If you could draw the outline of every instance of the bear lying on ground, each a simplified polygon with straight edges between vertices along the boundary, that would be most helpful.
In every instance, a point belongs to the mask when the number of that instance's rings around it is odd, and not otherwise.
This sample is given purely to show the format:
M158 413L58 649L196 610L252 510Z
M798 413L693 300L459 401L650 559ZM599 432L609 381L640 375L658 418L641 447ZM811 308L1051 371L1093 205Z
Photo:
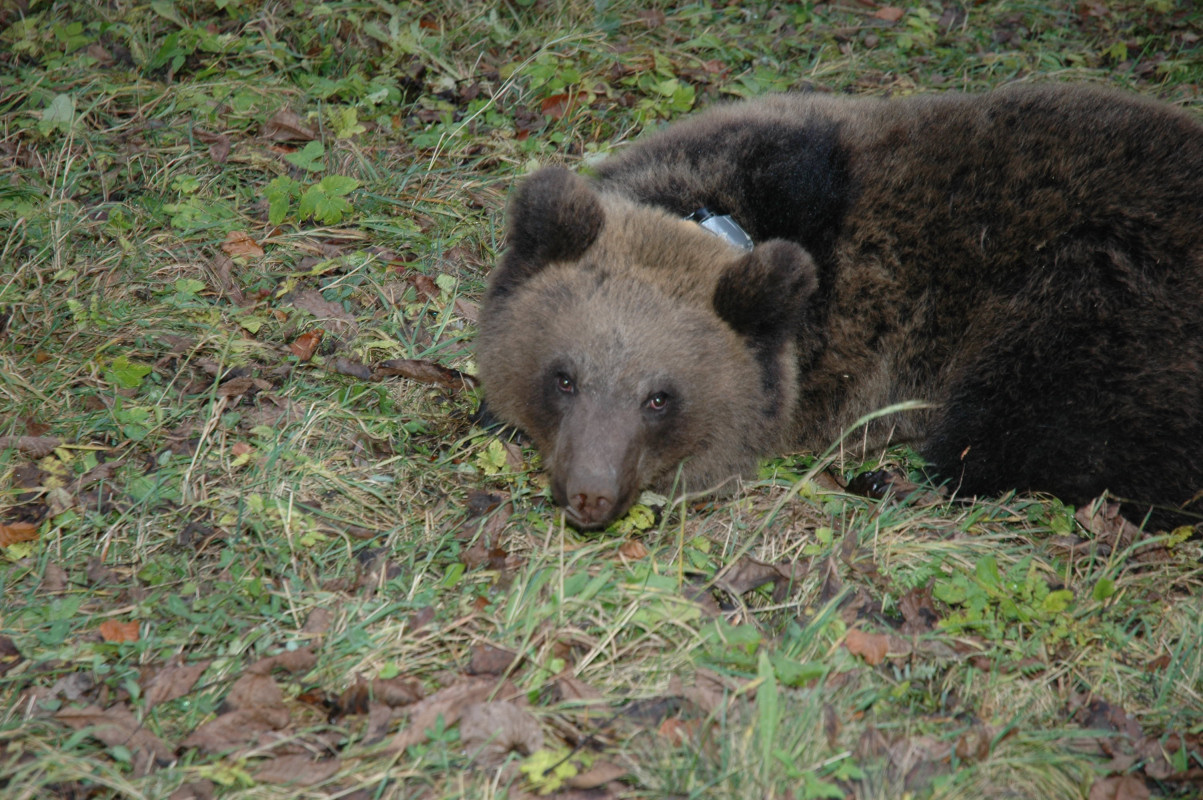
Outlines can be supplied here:
M1164 523L1200 519L1203 484L1203 125L1181 111L1139 97L1088 87L1018 85L981 95L945 94L892 100L784 94L719 107L650 135L602 163L591 180L552 166L523 180L508 207L508 247L492 275L480 323L477 365L492 414L530 435L542 455L554 498L579 529L598 528L624 513L643 488L700 491L753 471L759 458L801 448L824 449L864 414L904 400L929 401L929 410L892 415L879 432L918 443L934 474L960 496L1037 489L1080 504L1107 490ZM721 237L710 230L727 215L756 245L746 250L739 230Z

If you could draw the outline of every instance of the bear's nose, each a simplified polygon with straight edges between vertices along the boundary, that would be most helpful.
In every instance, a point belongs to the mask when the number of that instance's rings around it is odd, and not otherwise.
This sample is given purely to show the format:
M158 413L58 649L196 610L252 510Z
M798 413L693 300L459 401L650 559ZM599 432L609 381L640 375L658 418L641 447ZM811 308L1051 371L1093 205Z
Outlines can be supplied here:
M582 489L573 493L570 497L570 508L577 520L585 524L595 524L608 519L614 506L615 500L614 493L610 491L603 491Z

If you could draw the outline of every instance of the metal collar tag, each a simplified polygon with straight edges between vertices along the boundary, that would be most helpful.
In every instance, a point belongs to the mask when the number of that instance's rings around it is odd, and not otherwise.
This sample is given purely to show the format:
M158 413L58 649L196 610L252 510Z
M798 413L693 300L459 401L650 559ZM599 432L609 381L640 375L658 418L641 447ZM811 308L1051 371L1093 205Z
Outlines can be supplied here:
M734 246L748 252L752 251L754 247L753 241L737 222L729 215L717 215L706 207L702 207L683 219L694 222L707 231L723 239Z

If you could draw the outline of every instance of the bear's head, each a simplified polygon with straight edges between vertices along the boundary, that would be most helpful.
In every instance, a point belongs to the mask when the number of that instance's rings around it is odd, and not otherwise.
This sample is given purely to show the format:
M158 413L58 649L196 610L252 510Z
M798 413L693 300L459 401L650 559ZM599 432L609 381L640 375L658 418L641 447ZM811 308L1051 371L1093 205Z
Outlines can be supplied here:
M798 245L774 239L746 253L692 223L592 184L565 169L545 168L523 181L509 206L508 248L492 275L481 319L476 359L488 406L495 416L529 435L542 455L555 501L565 507L569 521L581 529L600 528L625 512L644 488L693 492L712 489L754 468L758 458L784 446L797 394L796 344L808 298L816 287L815 265Z

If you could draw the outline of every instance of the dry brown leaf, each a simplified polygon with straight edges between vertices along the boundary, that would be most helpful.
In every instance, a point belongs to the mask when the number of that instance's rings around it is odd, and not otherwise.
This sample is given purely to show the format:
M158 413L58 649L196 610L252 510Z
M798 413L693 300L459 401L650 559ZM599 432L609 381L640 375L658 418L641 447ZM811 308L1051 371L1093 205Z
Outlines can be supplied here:
M461 318L469 322L474 323L478 322L479 308L478 304L460 297L456 297L454 304L455 311Z
M647 547L637 539L626 539L618 546L618 552L625 560L640 560L646 558L649 554Z
M1098 779L1092 784L1088 796L1088 800L1148 800L1150 794L1143 779L1133 774Z
M311 141L317 138L316 132L302 121L299 115L287 109L279 109L263 126L260 136L276 141Z
M612 762L604 760L598 760L587 770L571 777L565 781L568 786L578 789L591 789L600 787L612 781L621 779L627 774L627 770Z
M324 334L324 330L319 328L302 334L289 344L289 350L302 362L307 362L313 357Z
M104 641L117 643L138 641L140 624L136 621L123 622L109 618L100 624L99 631Z
M541 110L544 115L553 120L560 120L571 113L578 104L579 92L555 94L544 99L541 104Z
M293 307L311 314L327 329L340 336L352 337L356 333L358 325L353 315L347 312L341 304L327 300L317 289L306 289L289 295L288 300Z
M342 357L336 357L327 361L325 366L330 371L336 373L345 375L365 381L370 381L373 377L373 371L369 366L360 362Z
M147 712L156 705L188 694L210 664L210 659L187 665L175 664L169 665L155 672L143 685Z
M193 127L193 133L197 139L204 143L209 145L209 153L212 160L216 163L226 163L231 149L231 141L227 135L215 133Z
M135 775L147 775L154 767L170 763L174 758L171 748L147 730L126 706L119 705L103 710L96 706L64 709L55 714L55 719L77 730L88 728L91 735L108 746L124 746L134 754Z
M301 675L313 669L317 661L316 656L309 647L302 647L295 650L286 650L274 656L266 657L256 662L249 667L247 671L265 674L278 668L297 675Z
M167 800L212 800L216 795L216 786L211 781L205 780L186 782L178 788L169 796Z
M479 765L492 766L501 763L507 754L514 751L528 755L542 748L544 739L540 724L530 712L509 701L476 702L465 709L459 724L461 744Z
M692 740L696 734L698 723L697 719L685 720L675 717L664 719L657 729L657 734L674 746L680 746Z
M423 383L441 386L448 389L457 390L474 388L478 383L475 377L425 360L393 359L379 363L374 370L375 377L397 376Z
M6 636L0 636L0 678L10 670L22 662L24 658L10 638Z
M389 679L373 679L371 683L372 696L377 701L391 708L400 707L412 704L421 700L424 694L420 683L414 679L397 676Z
M465 707L471 704L485 701L497 685L495 677L478 677L457 683L440 690L414 706L408 726L400 730L384 750L390 753L403 752L409 747L424 740L428 729L435 725L439 717L443 718L445 727L457 722Z
M680 686L678 682L674 691L708 715L712 715L726 703L745 683L704 668L695 673L693 686Z
M54 449L62 445L63 441L56 437L34 436L20 436L2 435L0 439L0 450L14 448L24 454L34 458L42 458L52 453Z
M238 397L250 393L268 390L272 388L272 384L264 379L247 376L232 378L222 383L216 391L217 396L229 398Z
M262 734L282 729L290 723L290 716L287 709L257 708L232 711L201 725L181 743L181 747L198 749L211 753L220 753L240 750L245 747L254 745Z
M890 6L884 6L876 10L873 15L876 18L889 22L898 22L905 14L905 10L901 8Z
M602 692L591 685L571 674L561 673L556 679L556 684L562 701L576 701L588 704L599 704L604 702L604 696Z
M469 675L500 675L508 671L518 658L517 654L509 650L493 646L486 643L479 643L473 647L467 671Z
M855 655L859 655L871 666L876 666L884 660L889 650L889 637L882 634L866 633L855 628L850 628L847 633L844 640L844 646Z
M341 767L341 761L337 758L315 760L309 755L283 755L262 762L255 767L253 774L255 779L261 782L279 785L289 785L312 786L322 783L336 774Z
M39 592L45 593L56 594L64 592L67 588L68 580L68 576L65 570L57 564L48 563L45 569L42 581L39 587Z
M0 547L6 547L21 542L32 541L38 538L38 525L26 522L15 522L7 524L0 524Z
M328 608L320 607L312 610L307 617L305 622L302 628L302 632L311 635L321 635L327 633L332 623L332 613Z
M733 595L738 596L772 582L778 581L789 577L780 565L767 563L748 556L743 556L720 575L715 584Z
M931 590L929 586L916 586L900 598L898 604L904 620L901 630L905 635L918 634L932 631L940 618L932 600Z
M222 251L232 258L241 256L246 257L262 257L265 253L262 247L245 231L231 231L227 235L221 246Z
M1146 537L1146 533L1122 516L1120 504L1109 500L1104 496L1078 509L1074 517L1085 529L1094 535L1103 553L1124 550L1139 542ZM1142 563L1159 563L1172 559L1164 544L1156 542L1137 546L1132 552L1132 560Z

